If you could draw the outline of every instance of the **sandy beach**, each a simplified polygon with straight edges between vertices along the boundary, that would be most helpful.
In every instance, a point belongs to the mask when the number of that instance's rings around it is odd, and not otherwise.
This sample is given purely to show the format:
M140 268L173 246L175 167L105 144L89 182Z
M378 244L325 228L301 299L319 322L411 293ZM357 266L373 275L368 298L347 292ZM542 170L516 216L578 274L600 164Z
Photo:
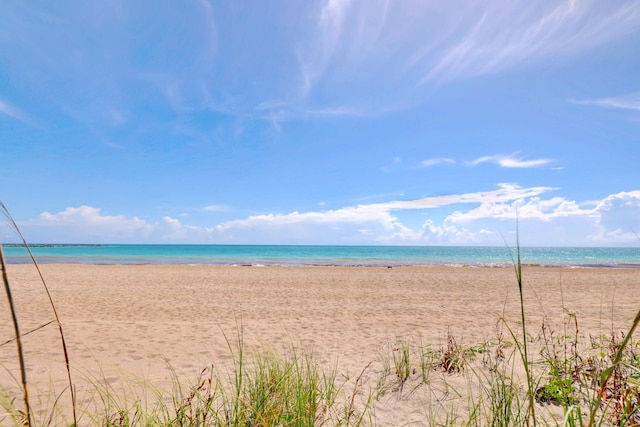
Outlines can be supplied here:
M241 326L247 348L269 347L283 353L294 347L310 351L321 365L337 368L344 378L356 376L371 362L370 379L373 383L381 354L402 339L436 348L445 346L450 333L460 345L496 341L501 317L518 329L520 314L518 289L513 270L500 268L430 267L254 267L43 265L42 269L64 327L73 371L78 380L79 395L83 395L83 379L95 375L118 386L125 372L150 381L163 381L169 377L168 364L181 376L194 377L208 364L227 369L233 364L226 338L234 342ZM524 272L524 293L528 327L531 335L539 334L543 319L552 328L561 332L569 311L577 315L580 334L586 337L627 329L640 305L640 269L578 269L525 267ZM24 337L30 384L39 389L64 389L64 372L56 325L52 324ZM45 293L32 266L10 265L8 269L23 334L54 319ZM414 396L376 401L376 417L381 424L400 425L413 422L420 426L425 415L423 397ZM0 376L4 388L11 388L10 373L18 377L14 343L0 346L0 362L5 368ZM0 343L12 338L12 330L8 308L3 297L0 326Z

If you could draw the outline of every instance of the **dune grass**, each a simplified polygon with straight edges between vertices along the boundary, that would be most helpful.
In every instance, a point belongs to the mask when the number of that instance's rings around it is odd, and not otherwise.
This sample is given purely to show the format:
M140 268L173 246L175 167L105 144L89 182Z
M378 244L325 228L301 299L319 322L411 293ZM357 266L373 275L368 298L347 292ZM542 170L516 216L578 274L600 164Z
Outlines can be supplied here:
M358 376L340 372L338 365L330 369L316 361L312 353L292 347L282 354L266 348L248 351L240 324L235 338L229 341L228 351L233 355L233 365L229 370L207 365L196 378L181 378L174 371L170 385L160 386L139 378L122 376L127 392L115 388L102 378L94 378L91 382L94 393L91 403L84 403L78 410L77 425L102 426L376 426L376 410L391 401L398 402L416 395L432 398L425 407L422 425L441 426L525 426L529 425L574 426L638 426L640 418L640 341L632 339L632 334L640 321L640 313L626 333L616 332L601 336L587 337L580 335L575 315L567 315L566 330L555 332L544 323L537 334L528 335L530 356L527 360L531 386L527 382L519 346L510 333L493 341L470 345L458 343L451 334L443 346L437 347L403 339L386 346ZM37 413L32 413L31 420L25 421L20 400L0 391L0 425L72 425L76 422L68 412L52 409L38 419ZM535 419L530 409L531 396L536 407ZM52 405L62 404L57 396L50 399Z

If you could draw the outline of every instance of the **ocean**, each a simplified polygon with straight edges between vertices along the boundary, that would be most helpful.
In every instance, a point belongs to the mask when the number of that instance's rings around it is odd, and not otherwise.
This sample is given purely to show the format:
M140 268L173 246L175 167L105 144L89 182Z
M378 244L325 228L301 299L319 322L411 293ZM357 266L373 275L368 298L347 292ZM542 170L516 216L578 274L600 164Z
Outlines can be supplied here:
M240 265L263 266L277 265L290 266L409 266L413 265L436 266L474 266L511 267L516 256L515 249L506 247L432 246L335 246L271 245L133 245L104 244L100 245L32 245L31 249L38 263L47 264L141 265L148 264L217 265ZM640 268L640 248L593 248L523 247L521 251L522 264L546 266L592 267ZM7 263L17 264L31 262L25 247L12 245L3 247Z

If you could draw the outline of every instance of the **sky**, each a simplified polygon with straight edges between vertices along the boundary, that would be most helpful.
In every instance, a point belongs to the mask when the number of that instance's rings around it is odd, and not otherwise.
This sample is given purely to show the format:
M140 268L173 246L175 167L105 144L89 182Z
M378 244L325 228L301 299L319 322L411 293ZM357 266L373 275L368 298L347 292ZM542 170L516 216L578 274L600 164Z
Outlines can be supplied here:
M640 246L640 2L633 0L463 0L314 0L46 1L0 1L0 197L30 243L150 243L394 245L501 245L514 243L517 228L522 246ZM0 228L0 239L8 243L17 239L6 226Z

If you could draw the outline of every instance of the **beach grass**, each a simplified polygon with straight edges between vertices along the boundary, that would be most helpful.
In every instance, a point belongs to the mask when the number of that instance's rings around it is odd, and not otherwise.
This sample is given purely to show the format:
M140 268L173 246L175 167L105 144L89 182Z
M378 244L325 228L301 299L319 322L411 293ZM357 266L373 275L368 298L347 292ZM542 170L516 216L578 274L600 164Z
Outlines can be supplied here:
M93 396L78 409L78 425L121 426L339 426L377 425L376 410L391 400L400 401L417 393L432 398L425 406L423 425L442 426L523 426L531 425L608 426L636 426L640 421L640 342L631 336L640 319L639 315L626 333L618 331L611 334L584 338L576 327L555 333L544 323L536 337L528 336L531 355L527 360L532 386L526 383L520 352L523 347L501 340L461 346L452 335L441 348L421 345L407 338L388 346L386 355L383 351L357 376L339 371L339 365L329 370L315 360L313 353L294 347L282 354L268 348L252 349L249 357L240 326L236 338L228 344L234 360L232 370L218 369L213 365L205 367L196 378L181 378L166 364L172 379L169 385L159 386L140 378L123 375L127 392L115 388L102 378L92 378ZM40 416L34 411L26 421L21 401L4 390L0 395L0 425L73 425L74 421L68 410L51 408ZM63 405L58 395L48 399L51 405ZM535 417L530 409L530 390L536 408ZM566 324L578 322L571 317ZM377 375L366 375L368 369Z

